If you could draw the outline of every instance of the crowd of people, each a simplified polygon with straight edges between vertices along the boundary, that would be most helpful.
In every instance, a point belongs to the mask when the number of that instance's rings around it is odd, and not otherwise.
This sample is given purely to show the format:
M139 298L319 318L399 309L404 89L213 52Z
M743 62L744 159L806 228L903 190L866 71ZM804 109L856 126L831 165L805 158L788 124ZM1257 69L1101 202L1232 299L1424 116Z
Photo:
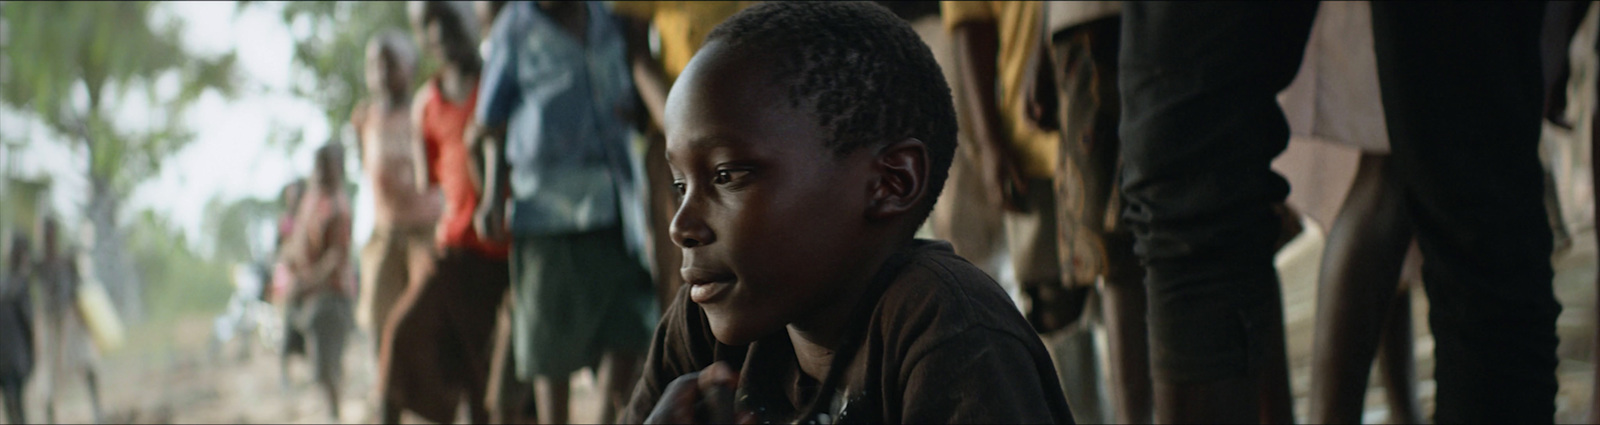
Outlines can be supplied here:
M79 293L86 284L80 272L77 250L61 237L59 225L54 215L47 213L39 216L31 233L37 236L37 246L28 232L16 231L11 236L4 270L0 272L0 394L3 398L7 422L13 424L30 423L23 395L37 365L43 363L41 382L45 387L45 423L57 423L56 407L61 404L64 384L80 384L87 393L88 408L97 423L103 419L98 382L98 346L92 342L84 305L79 300ZM41 303L34 307L35 290Z
M272 288L285 307L284 377L294 354L306 356L338 422L344 347L356 328L371 336L378 371L370 406L381 423L398 423L406 411L433 422L453 422L463 405L472 423L567 423L574 373L594 373L600 392L598 421L635 423L841 423L1294 422L1280 281L1272 259L1308 222L1286 201L1291 185L1271 164L1295 133L1361 149L1355 180L1331 224L1320 276L1309 422L1360 422L1372 361L1382 363L1393 422L1424 422L1415 386L1408 285L1426 289L1436 353L1436 422L1550 422L1555 414L1557 343L1546 173L1537 154L1542 120L1564 125L1567 50L1589 2L1410 3L1038 2L476 2L412 1L408 26L374 34L366 48L365 99L350 113L364 188L373 192L375 225L356 259L342 143L319 147L311 176L286 187ZM0 349L0 369L10 421L24 422L17 395L32 363L32 314L25 302L28 278L46 280L50 329L66 328L74 268L60 259L49 220L42 223L44 261L30 263L27 239L14 240L0 287ZM420 88L410 85L424 57L442 64ZM1105 357L1110 411L1101 411L1098 357ZM1096 353L1092 326L1104 327L1105 353Z
M290 239L295 285L317 284L290 320L312 347L340 347L342 333L315 325L351 315L350 293L361 294L355 315L377 343L377 409L382 422L397 421L404 410L446 423L465 402L472 421L566 423L572 374L588 369L600 378L602 421L947 421L1292 422L1282 300L1273 255L1302 230L1302 215L1285 202L1289 186L1270 166L1293 132L1364 147L1356 179L1333 224L1322 277L1311 421L1359 421L1367 373L1381 343L1397 419L1422 420L1412 393L1408 304L1393 295L1405 280L1425 283L1438 355L1436 420L1548 421L1553 416L1556 302L1550 284L1552 242L1537 142L1566 50L1540 47L1569 42L1585 3L1518 4L985 2L925 4L698 2L477 2L475 10L444 2L413 2L409 37L399 29L374 35L367 54L368 98L352 114L364 174L377 202L377 223L362 254L360 291L336 290L348 272L335 267L348 240L348 207L336 186L309 189ZM1110 413L1099 410L1091 323L1106 328ZM1003 274L961 258L990 258L997 244L963 236L986 225L1011 260ZM407 86L422 54L443 64L421 89ZM337 358L318 369L337 395ZM954 245L913 237L925 225ZM1401 279L1405 260L1422 276ZM939 20L942 32L912 25Z

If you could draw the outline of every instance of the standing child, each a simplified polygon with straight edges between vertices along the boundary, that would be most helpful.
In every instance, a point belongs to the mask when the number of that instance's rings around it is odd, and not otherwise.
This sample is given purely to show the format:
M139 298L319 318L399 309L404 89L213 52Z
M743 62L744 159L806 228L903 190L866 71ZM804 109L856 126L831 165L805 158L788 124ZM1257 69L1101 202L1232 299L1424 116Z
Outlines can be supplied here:
M956 130L950 91L933 56L909 25L882 7L868 3L773 3L747 8L716 28L668 95L666 119L667 153L681 201L670 231L683 256L685 287L660 322L625 421L728 423L736 419L800 423L879 422L1072 423L1072 418L1044 345L996 282L951 252L947 243L913 239L944 183L955 150Z
M433 157L437 152L413 152L424 148L415 143L411 118L412 100L410 84L417 60L414 46L406 35L397 29L378 33L367 45L366 80L370 96L352 111L351 119L356 131L363 169L373 187L375 206L375 222L371 235L361 253L360 319L373 339L374 354L381 346L384 326L394 304L410 285L422 279L432 262L434 228L441 210L438 188L427 183L430 179L426 167L418 166L417 156Z
M36 277L44 292L44 318L48 337L45 350L50 366L50 373L46 381L46 422L56 423L55 407L62 380L81 376L85 383L95 422L99 423L102 416L98 397L95 348L92 344L77 302L77 292L81 282L75 256L58 245L58 225L55 217L45 216L39 220L38 229L43 249Z
M317 149L311 181L296 217L296 227L286 259L295 279L287 296L288 306L286 313L293 329L305 337L306 350L314 363L314 380L324 388L330 407L330 419L339 422L339 391L341 383L343 350L352 321L351 296L343 283L346 279L351 240L349 199L343 188L344 164L343 147L334 142Z
M379 357L379 393L382 423L398 423L402 407L432 421L446 423L453 420L459 404L465 400L472 423L486 423L491 419L485 402L496 313L509 282L508 244L480 239L471 224L480 193L473 181L471 156L463 137L474 110L481 64L467 11L442 1L410 2L411 23L426 53L443 60L443 68L417 93L412 120L417 143L438 149L438 157L418 158L444 192L446 208L437 226L436 237L441 255L431 267L432 273L401 296L390 315Z
M637 364L646 347L657 310L643 256L643 232L631 227L638 222L627 215L637 178L633 173L627 145L628 118L637 107L628 71L622 35L612 15L598 2L533 2L507 5L491 34L493 46L484 70L476 120L495 140L480 211L481 228L502 235L507 201L499 195L508 182L515 201L510 207L512 293L515 300L513 336L519 376L534 379L541 423L565 423L570 375L583 368L597 370L604 393L600 421L609 423L637 376Z

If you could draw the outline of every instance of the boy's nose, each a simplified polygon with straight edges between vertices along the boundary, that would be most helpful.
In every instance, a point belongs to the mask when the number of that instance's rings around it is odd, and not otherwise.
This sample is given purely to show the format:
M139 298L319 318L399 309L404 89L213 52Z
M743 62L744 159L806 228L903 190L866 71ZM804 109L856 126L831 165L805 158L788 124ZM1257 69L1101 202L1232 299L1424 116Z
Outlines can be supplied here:
M715 235L706 224L703 216L699 210L698 203L691 200L686 197L670 223L670 235L674 243L684 249L692 248L709 244L715 242Z

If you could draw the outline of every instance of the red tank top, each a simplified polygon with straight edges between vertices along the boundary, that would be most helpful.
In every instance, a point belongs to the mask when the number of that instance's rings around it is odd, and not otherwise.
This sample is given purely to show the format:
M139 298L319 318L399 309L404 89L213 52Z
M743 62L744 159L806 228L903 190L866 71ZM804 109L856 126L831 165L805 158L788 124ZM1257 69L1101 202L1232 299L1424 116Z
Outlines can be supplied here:
M479 195L471 180L469 163L472 159L464 137L464 131L473 118L478 92L474 86L465 102L458 104L449 102L439 89L439 78L429 79L427 101L423 108L421 128L426 145L438 147L437 159L429 163L430 173L437 178L445 199L446 206L437 229L436 238L440 247L453 247L469 249L494 259L506 259L509 253L509 244L480 240L473 226L473 218Z

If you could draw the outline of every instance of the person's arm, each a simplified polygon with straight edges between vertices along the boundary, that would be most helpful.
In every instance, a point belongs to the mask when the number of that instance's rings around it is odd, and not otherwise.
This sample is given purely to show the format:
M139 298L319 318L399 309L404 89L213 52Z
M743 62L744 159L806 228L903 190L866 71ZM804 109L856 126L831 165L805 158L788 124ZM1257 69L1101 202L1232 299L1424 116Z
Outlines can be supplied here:
M1028 190L1017 160L1007 142L1009 138L1004 129L998 107L999 99L996 95L996 84L998 49L998 28L993 20L970 20L956 25L953 30L956 51L961 70L965 102L960 106L966 108L972 118L973 129L972 134L979 149L982 171L981 175L990 201L1001 205L1008 210L1020 211L1020 196Z
M670 87L662 63L651 54L648 41L650 21L641 17L631 16L622 16L626 33L629 59L635 85L642 103L652 119L659 127L664 121L665 101Z
M506 159L507 131L512 112L521 105L522 100L517 67L514 54L523 47L526 29L522 24L523 5L508 5L497 20L490 37L495 47L486 58L480 80L479 96L473 128L475 133L469 140L469 151L481 152L484 166L483 187L474 217L474 225L480 237L489 240L505 240L508 236L505 220L506 195L509 184L509 164Z
M430 166L427 151L427 136L425 132L424 119L426 106L431 99L431 93L426 84L414 95L411 107L411 127L412 131L410 147L415 188L418 193L429 193L432 186L429 175Z
M474 226L480 237L486 240L504 241L509 238L505 219L507 199L504 195L509 185L509 165L506 160L505 151L505 126L487 129L480 136L482 151L486 166L485 187L481 193L474 219Z
M367 101L363 100L357 102L350 115L350 119L356 139L357 155L358 162L364 169L365 165L364 161L365 159L366 141L364 137L364 129L369 117L367 113L369 104Z

